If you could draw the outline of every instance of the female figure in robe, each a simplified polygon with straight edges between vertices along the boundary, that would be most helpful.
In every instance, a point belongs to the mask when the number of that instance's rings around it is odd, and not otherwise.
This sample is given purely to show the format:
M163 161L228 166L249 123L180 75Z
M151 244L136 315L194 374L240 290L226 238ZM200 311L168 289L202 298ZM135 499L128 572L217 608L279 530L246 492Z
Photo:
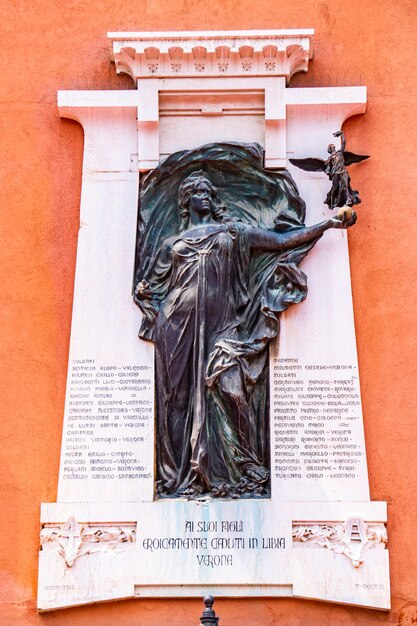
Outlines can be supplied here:
M355 214L350 220L333 218L312 227L301 227L283 233L245 224L229 216L216 188L202 170L192 172L179 184L178 199L180 218L180 231L164 239L148 272L136 283L135 300L145 314L140 336L155 342L157 426L157 485L160 496L211 494L215 496L267 495L269 482L267 363L269 341L278 334L277 313L285 307L281 301L286 294L290 299L288 283L303 281L303 274L287 259L296 250L301 259L328 228L345 228L356 222ZM279 285L283 273L286 281L285 290Z

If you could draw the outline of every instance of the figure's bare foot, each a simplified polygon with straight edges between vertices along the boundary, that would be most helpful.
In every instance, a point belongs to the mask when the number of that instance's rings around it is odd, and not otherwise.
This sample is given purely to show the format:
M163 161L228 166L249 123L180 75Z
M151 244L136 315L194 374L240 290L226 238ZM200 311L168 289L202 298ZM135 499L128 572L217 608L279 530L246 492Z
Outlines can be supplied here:
M200 496L202 492L202 490L201 486L197 485L190 484L190 485L179 490L178 489L177 495L181 497L187 497L191 499Z
M219 485L213 487L211 491L212 496L215 497L227 497L232 494L232 492L231 488L228 484L224 483L220 483Z
M269 473L267 469L263 466L252 463L246 463L244 466L243 471L246 477L252 481L256 483L263 483L267 481L269 477Z

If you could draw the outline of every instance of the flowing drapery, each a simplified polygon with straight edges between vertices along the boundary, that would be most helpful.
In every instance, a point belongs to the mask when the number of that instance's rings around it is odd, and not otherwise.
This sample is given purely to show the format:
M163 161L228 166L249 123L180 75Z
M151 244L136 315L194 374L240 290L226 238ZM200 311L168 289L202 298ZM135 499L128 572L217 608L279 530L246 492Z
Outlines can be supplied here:
M262 151L258 145L212 144L196 150L173 154L141 182L139 224L135 283L147 281L152 298L136 300L144 314L139 337L155 342L157 418L157 480L161 495L181 494L191 487L222 495L245 493L245 487L260 495L268 495L267 479L249 486L244 471L247 466L269 468L269 452L268 343L279 333L279 313L290 305L304 299L307 292L306 278L298 265L316 241L285 251L268 252L251 250L248 226L285 232L304 226L305 207L289 174L264 171L262 164ZM227 209L227 218L206 228L181 228L177 198L179 185L191 172L202 168L216 188ZM224 384L229 372L239 392Z

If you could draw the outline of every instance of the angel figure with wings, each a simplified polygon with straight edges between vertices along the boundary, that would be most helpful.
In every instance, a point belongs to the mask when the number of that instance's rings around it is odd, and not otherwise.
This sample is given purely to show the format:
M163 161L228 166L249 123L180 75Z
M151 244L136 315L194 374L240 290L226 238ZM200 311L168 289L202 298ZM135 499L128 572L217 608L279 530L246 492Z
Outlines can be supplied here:
M345 136L343 131L338 131L332 134L335 137L341 137L341 147L337 151L334 144L329 144L327 150L330 156L325 160L318 158L289 159L291 163L297 167L306 171L322 171L328 176L332 183L332 186L326 197L325 202L328 206L330 210L340 207L351 207L361 202L358 191L352 189L350 181L350 177L347 171L347 167L353 163L360 162L370 157L366 155L358 155L345 150L346 144Z

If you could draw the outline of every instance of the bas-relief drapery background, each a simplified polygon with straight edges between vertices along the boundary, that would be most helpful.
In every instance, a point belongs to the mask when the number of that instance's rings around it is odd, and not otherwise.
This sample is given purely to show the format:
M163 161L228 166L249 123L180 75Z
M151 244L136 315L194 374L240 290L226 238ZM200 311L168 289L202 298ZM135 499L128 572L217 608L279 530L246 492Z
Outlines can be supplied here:
M413 469L416 449L415 402L415 291L411 288L416 229L413 219L413 181L415 140L416 71L411 62L417 12L414 1L333 3L327 0L272 1L234 0L107 2L68 1L61 4L46 0L31 5L17 0L0 8L3 55L1 113L3 146L2 181L3 234L1 250L2 284L2 471L1 624L147 624L196 624L201 604L198 600L149 600L78 608L49 615L37 615L35 605L40 502L55 501L69 340L81 180L82 130L76 123L59 119L56 106L56 89L103 89L134 88L128 77L116 77L111 65L106 36L107 30L153 30L283 28L315 28L315 57L307 74L293 77L293 86L368 85L367 114L347 121L350 149L370 153L373 159L351 173L362 198L358 225L349 235L350 256L370 483L372 499L388 501L393 611L385 614L358 609L286 599L219 600L215 607L224 624L344 624L410 624L417 616L417 552L414 538L416 479Z

